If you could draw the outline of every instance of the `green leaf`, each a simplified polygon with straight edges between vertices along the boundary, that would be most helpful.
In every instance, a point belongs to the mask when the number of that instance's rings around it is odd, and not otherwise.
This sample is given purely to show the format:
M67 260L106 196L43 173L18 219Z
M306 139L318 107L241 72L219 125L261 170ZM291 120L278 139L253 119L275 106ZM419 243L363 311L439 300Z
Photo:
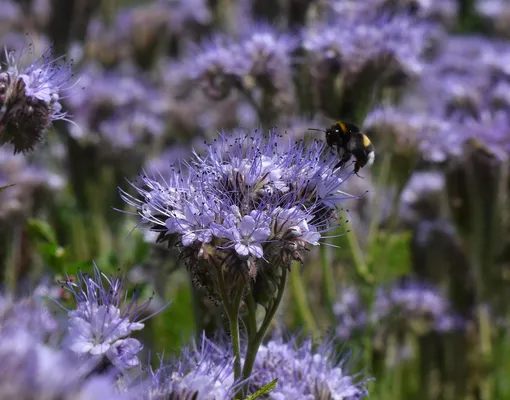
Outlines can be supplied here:
M15 184L6 184L8 185L0 186L0 193L4 191L5 190L10 187L15 186Z
M253 400L258 398L263 395L269 394L276 386L278 379L279 378L277 378L272 381L266 385L264 386L255 393L252 395L248 396L245 400Z
M48 243L53 244L58 244L56 234L54 230L47 222L41 220L33 219L28 220L28 232L31 238L39 241Z

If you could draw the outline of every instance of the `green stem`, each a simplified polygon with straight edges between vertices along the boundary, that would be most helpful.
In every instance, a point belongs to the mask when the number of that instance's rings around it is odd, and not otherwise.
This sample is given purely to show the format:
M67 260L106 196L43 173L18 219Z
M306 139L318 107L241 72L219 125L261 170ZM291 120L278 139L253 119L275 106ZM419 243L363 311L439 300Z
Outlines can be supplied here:
M478 309L478 320L480 328L480 350L483 360L483 366L485 367L492 358L491 325L490 318L486 307L480 306ZM487 374L482 380L480 384L481 399L485 400L490 399L493 392L493 377Z
M277 295L270 309L266 311L263 322L262 322L261 326L254 336L250 336L248 339L248 345L242 375L242 379L247 381L244 385L243 392L247 394L249 385L248 379L251 375L254 363L260 346L279 306L283 297L287 279L287 268L283 267L282 270L282 274L277 291Z
M363 256L362 251L357 238L356 234L352 228L348 231L347 231L346 235L349 245L354 261L357 274L368 284L373 284L375 281L374 277L369 270L369 268Z
M255 335L257 327L256 324L256 305L254 299L252 295L248 295L250 296L246 296L246 302L248 310L245 323L248 337L251 337L254 333Z
M329 250L330 250L327 246L323 245L320 248L321 262L322 266L323 282L324 291L326 300L328 313L330 318L333 323L335 319L333 311L333 306L335 302L335 295L336 291L333 272L331 258L329 255Z
M312 313L308 304L306 293L301 277L301 272L299 268L293 268L291 271L291 277L292 291L294 298L296 302L297 308L309 331L311 332L314 339L318 338L319 334L318 328Z
M391 168L391 164L392 158L391 154L388 154L383 157L381 164L380 170L376 185L374 203L372 207L373 215L369 228L368 243L369 246L372 245L377 235L381 218L382 210L381 204L382 200L382 196L383 190L380 189L387 185L389 179Z
M234 375L235 379L239 379L241 376L241 352L240 341L239 318L239 309L241 302L245 284L244 283L238 285L234 299L233 303L231 305L231 313L229 317L230 332L231 332L232 349L234 358Z
M239 281L233 301L230 303L229 301L225 283L222 272L221 267L217 267L218 275L219 292L226 312L228 317L232 346L232 351L234 359L234 378L236 381L240 379L241 375L241 357L240 342L239 319L239 309L245 284Z

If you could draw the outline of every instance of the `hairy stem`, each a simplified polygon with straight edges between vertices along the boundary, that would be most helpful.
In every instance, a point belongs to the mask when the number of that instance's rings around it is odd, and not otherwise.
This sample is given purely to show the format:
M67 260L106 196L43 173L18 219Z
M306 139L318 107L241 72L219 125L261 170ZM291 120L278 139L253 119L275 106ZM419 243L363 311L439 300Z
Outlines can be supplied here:
M335 320L333 310L336 290L335 285L331 259L329 250L331 250L326 246L321 246L320 249L322 271L322 275L323 286L329 318L333 324Z
M218 269L218 281L220 294L229 322L230 333L231 337L232 349L234 360L234 378L236 381L240 379L241 375L241 356L240 341L239 318L239 309L245 285L242 281L239 281L234 298L231 303L229 300L224 279L221 268L220 266Z
M314 340L318 338L319 334L319 330L318 328L312 312L308 303L306 292L303 282L301 278L301 272L298 268L294 268L291 272L291 277L292 291L297 307L299 313L309 331L312 333Z
M252 373L254 363L260 346L282 300L287 280L287 268L283 267L282 270L282 275L277 290L277 295L271 307L267 310L260 328L256 331L255 335L250 335L248 338L248 345L242 375L242 379L247 382L244 385L243 392L247 393L249 385L248 379Z

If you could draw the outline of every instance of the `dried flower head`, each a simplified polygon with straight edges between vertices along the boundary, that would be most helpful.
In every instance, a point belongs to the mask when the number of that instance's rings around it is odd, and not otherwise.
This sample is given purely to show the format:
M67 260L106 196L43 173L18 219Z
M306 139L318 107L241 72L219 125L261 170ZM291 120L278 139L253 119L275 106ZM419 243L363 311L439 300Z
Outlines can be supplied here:
M259 130L249 134L240 131L231 136L223 134L208 147L204 155L195 154L193 160L171 168L169 174L156 179L144 175L139 182L133 184L142 198L135 198L125 192L121 194L124 200L137 208L143 223L149 224L151 230L159 232L158 240L179 248L196 283L204 288L214 298L218 268L227 272L228 286L236 287L239 278L261 287L254 289L260 295L267 290L264 297L272 295L271 285L280 275L280 268L288 268L293 260L303 262L308 246L318 245L323 234L335 228L342 220L337 208L345 199L354 197L341 191L342 184L351 174L342 170L332 171L337 159L322 141L293 141L286 135L280 135L273 128L266 137ZM264 301L259 296L256 301Z
M60 100L62 91L66 89L71 77L71 69L72 63L67 61L65 57L52 58L52 48L50 47L44 54L29 66L22 69L18 65L19 61L14 52L6 52L7 62L7 69L0 73L0 145L7 143L14 145L14 153L31 151L37 143L42 140L42 136L54 120L66 119L66 113L62 111Z

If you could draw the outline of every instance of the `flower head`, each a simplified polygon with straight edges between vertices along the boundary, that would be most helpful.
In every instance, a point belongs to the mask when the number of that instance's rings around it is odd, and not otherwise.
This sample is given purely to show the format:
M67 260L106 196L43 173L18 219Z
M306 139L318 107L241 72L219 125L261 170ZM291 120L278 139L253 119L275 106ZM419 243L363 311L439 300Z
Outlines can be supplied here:
M155 400L172 399L185 399L192 398L198 400L226 400L232 398L238 387L234 381L233 364L231 356L227 348L215 344L202 335L202 341L195 346L184 347L179 358L166 365L162 363L158 369L151 371L152 383L149 390L150 398Z
M64 178L59 174L52 172L41 162L30 162L27 158L16 155L6 148L0 148L0 187L13 183L16 184L7 190L0 192L0 223L6 230L10 224L6 221L14 221L25 218L30 215L33 210L34 204L45 198L45 195L56 195L65 184Z
M125 393L120 393L116 388L115 381L111 375L98 376L90 375L90 365L80 363L73 354L63 350L54 349L34 339L33 334L23 329L17 331L6 334L0 333L0 398L5 399L35 398L40 399L57 399L70 400L74 399L89 400L95 399L100 392L100 398L112 400L126 400L132 397Z
M376 290L375 298L372 306L367 305L358 291L354 288L347 288L343 290L339 299L333 308L338 322L337 334L346 339L368 329L375 329L376 335L384 337L389 333L404 329L419 333L432 331L443 332L448 332L464 328L463 322L459 315L453 311L450 303L446 297L432 285L411 279L407 279L389 287L379 286Z
M341 191L342 183L350 174L340 170L332 171L337 159L328 149L325 143L316 141L293 141L271 129L267 137L256 131L250 134L238 132L231 136L223 134L208 147L204 155L195 154L193 160L174 167L164 180L143 176L135 187L142 198L134 198L123 192L122 197L137 208L143 222L160 234L159 239L179 248L197 282L206 287L210 286L211 268L228 267L234 280L238 275L246 279L265 279L276 274L280 267L289 267L292 260L303 261L304 253L309 245L318 245L323 234L337 225L341 220L337 206L351 196Z
M268 25L257 25L248 30L237 40L221 35L215 36L201 46L193 49L189 61L185 61L188 72L188 78L199 83L207 95L214 99L222 99L228 96L232 88L241 87L250 90L257 84L264 89L270 89L276 91L289 90L291 75L291 55L297 45L297 40L289 35L281 34Z
M144 326L142 318L150 303L151 299L141 304L137 304L140 294L137 290L129 301L124 291L124 278L118 276L110 277L100 272L98 268L94 266L94 276L79 272L76 281L68 279L63 283L63 287L73 295L77 304L77 310L68 310L69 322L69 330L67 340L69 349L78 354L88 358L96 356L107 360L116 367L121 370L138 365L139 361L137 355L142 348L141 342L128 336L134 331L141 330Z
M280 340L272 340L260 347L255 363L251 384L256 390L275 379L279 378L276 387L269 395L269 399L280 400L292 398L307 400L321 399L350 400L360 399L369 395L365 387L366 380L361 380L356 376L351 376L346 369L346 357L339 361L333 343L324 343L317 350L313 350L312 340L305 340L302 344L296 341L284 342Z
M0 335L14 335L19 331L25 331L33 336L37 340L41 340L57 331L58 326L57 322L53 317L50 312L39 300L34 297L29 297L15 301L11 298L7 296L0 296Z
M164 120L168 107L168 103L160 90L134 74L113 70L107 71L96 65L89 65L82 74L84 89L69 99L70 108L75 115L77 126L71 126L71 134L77 139L109 149L109 156L112 152L123 154L130 150L137 154L149 144L153 143L164 134L166 128Z
M11 143L14 147L14 153L30 151L42 138L43 133L50 127L52 121L66 119L67 113L63 112L60 100L62 94L72 77L71 70L72 63L67 61L64 57L53 59L52 54L51 46L43 55L28 67L20 68L14 52L7 53L7 70L0 73L0 144Z
M431 38L431 28L428 24L414 20L408 16L398 15L391 17L384 15L375 18L360 18L348 19L339 24L336 19L329 24L321 23L305 29L302 35L304 49L307 55L307 62L316 72L336 70L352 80L368 67L376 68L378 75L400 73L406 76L420 75L422 68L422 62L421 58Z

